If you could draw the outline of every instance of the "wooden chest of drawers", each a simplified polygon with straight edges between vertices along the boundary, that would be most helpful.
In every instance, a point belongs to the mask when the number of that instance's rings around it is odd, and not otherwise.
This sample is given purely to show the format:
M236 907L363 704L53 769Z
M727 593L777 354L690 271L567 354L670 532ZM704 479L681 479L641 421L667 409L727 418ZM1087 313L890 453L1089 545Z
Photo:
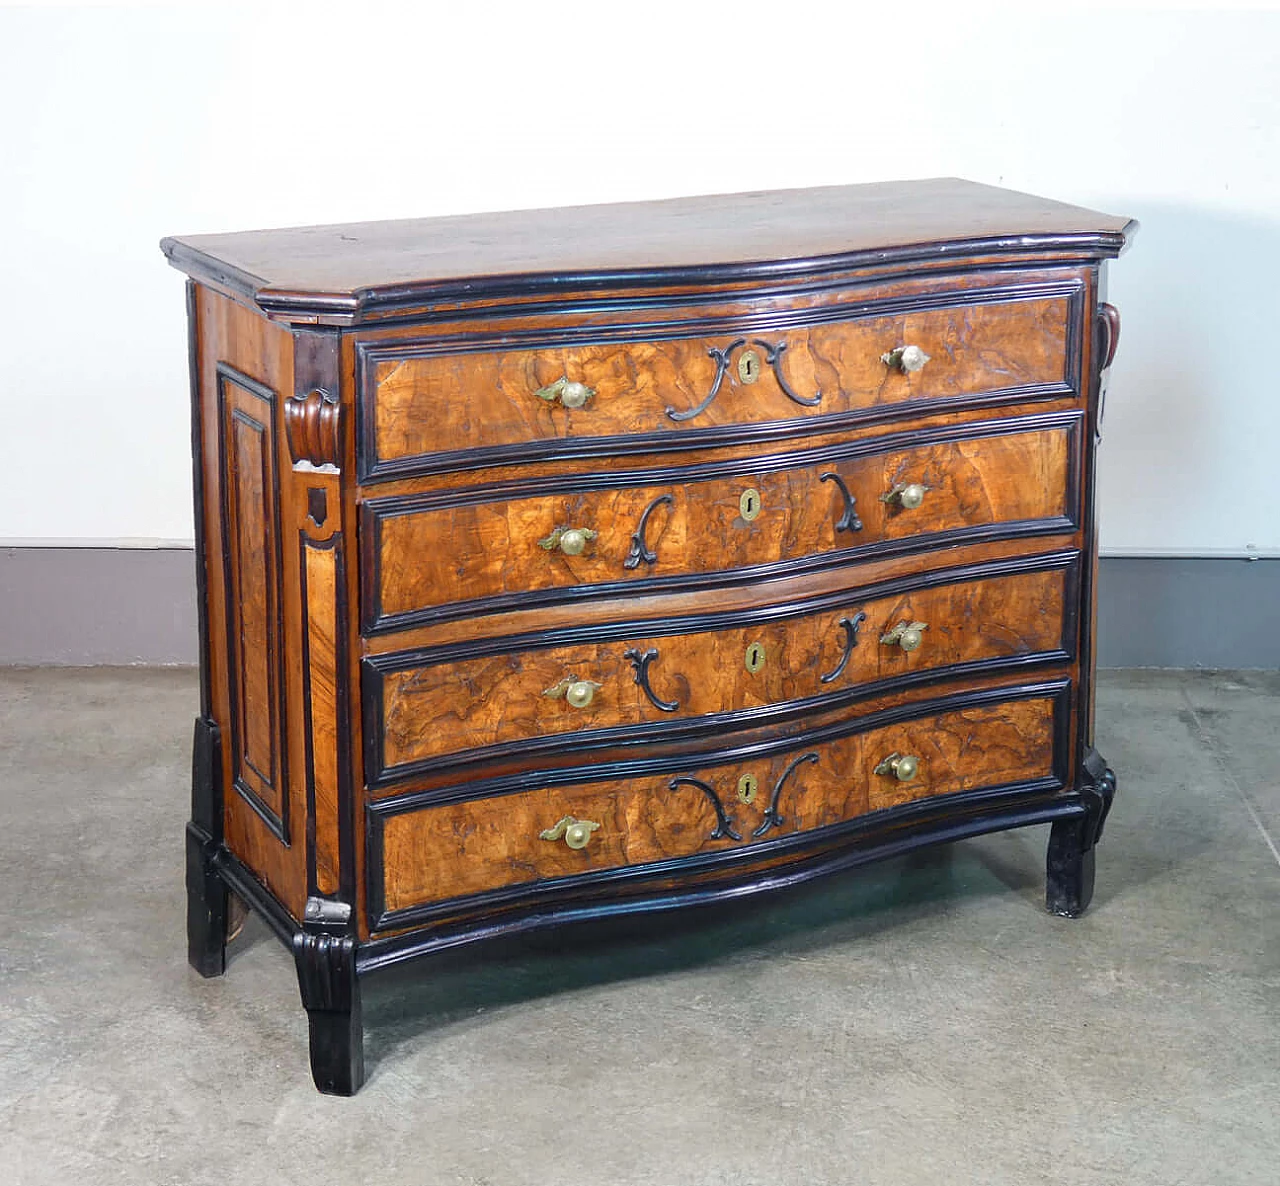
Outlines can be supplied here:
M1102 267L1133 231L1125 220L967 182L933 181L164 240L167 256L188 275L203 664L188 855L190 960L204 976L222 973L232 894L259 912L295 953L317 1086L350 1094L363 1080L359 978L389 964L500 933L764 891L926 844L1048 821L1048 908L1078 915L1092 895L1094 852L1115 784L1092 745L1093 463L1104 371L1115 348L1119 319L1102 298Z

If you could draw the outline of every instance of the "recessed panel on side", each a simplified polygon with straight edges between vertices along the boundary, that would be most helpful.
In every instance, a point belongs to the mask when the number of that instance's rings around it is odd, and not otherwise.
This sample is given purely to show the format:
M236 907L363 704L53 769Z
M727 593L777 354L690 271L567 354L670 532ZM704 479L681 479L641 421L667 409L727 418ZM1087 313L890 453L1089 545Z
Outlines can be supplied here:
M217 370L222 463L222 514L226 599L231 781L234 788L283 842L289 843L289 819L283 729L284 712L279 495L273 415L277 396L272 390L223 364Z

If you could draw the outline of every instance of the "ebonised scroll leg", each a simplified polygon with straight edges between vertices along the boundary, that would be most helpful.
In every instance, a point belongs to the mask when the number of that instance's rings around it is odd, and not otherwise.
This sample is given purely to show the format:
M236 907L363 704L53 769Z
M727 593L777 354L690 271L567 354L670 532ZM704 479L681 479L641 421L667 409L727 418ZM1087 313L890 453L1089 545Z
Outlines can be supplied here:
M186 861L188 959L192 967L204 977L216 977L224 972L228 917L228 889L216 869L215 860L221 834L220 777L220 746L219 731L213 722L202 717L195 721L192 769L192 817L187 826Z
M208 978L222 975L225 970L225 957L228 917L228 889L215 868L213 860L216 845L197 825L189 823L187 829L186 873L188 961L201 976Z
M1114 796L1116 784L1115 776L1095 750L1089 750L1086 755L1080 792L1086 809L1085 816L1056 822L1052 827L1046 862L1046 906L1049 912L1064 917L1078 918L1090 906L1095 884L1095 850Z
M303 931L295 934L293 944L302 1001L308 1013L311 1070L316 1087L326 1094L349 1096L359 1090L364 1080L363 1035L360 990L356 970L356 940L349 935Z

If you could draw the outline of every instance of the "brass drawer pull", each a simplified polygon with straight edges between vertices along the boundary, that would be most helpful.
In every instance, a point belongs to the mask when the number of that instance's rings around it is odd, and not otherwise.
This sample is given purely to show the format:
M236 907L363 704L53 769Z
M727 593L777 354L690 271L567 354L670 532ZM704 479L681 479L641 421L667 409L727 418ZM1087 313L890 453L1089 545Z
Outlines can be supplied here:
M539 835L540 839L548 841L556 841L563 838L569 849L580 850L586 847L591 838L591 834L600 828L600 824L587 820L579 820L568 814L551 827L541 831Z
M594 681L580 680L572 676L567 676L556 684L544 690L542 696L555 699L563 698L572 707L581 709L590 706L596 693L603 685Z
M919 372L930 360L931 356L924 352L919 346L908 344L885 353L881 356L881 360L888 368L900 370L904 374Z
M906 652L916 651L921 645L923 640L923 633L927 628L927 623L915 621L911 622L901 621L891 629L881 636L880 642L885 645L896 645Z
M908 510L917 508L922 504L925 493L932 488L920 483L895 483L891 490L880 496L882 502Z
M873 771L878 775L886 775L891 776L902 782L912 781L916 777L919 767L919 761L916 756L894 752L881 761Z
M535 396L549 403L559 402L566 409L577 409L582 407L597 394L595 389L579 382L571 381L565 375L553 383L536 391Z
M597 538L598 533L588 528L565 528L557 527L550 535L539 541L539 546L549 551L559 550L563 555L574 556L581 555L589 542Z

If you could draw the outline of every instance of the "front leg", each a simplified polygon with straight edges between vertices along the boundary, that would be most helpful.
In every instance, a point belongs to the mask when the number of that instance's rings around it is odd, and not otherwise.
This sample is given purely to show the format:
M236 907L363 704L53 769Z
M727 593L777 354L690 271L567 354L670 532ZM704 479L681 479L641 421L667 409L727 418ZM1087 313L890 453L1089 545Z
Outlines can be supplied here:
M349 1096L358 1091L364 1080L363 1037L360 991L356 970L356 941L351 935L312 931L295 933L293 946L302 1002L308 1013L311 1070L316 1087L323 1093Z
M187 920L188 961L201 976L208 978L222 975L225 970L225 955L228 927L228 890L213 863L214 843L194 822L187 825L186 858Z
M1116 786L1115 776L1097 752L1091 749L1086 754L1080 791L1086 809L1085 816L1055 822L1052 827L1047 856L1046 905L1049 912L1065 917L1078 918L1089 906L1095 886L1095 850L1112 803Z

